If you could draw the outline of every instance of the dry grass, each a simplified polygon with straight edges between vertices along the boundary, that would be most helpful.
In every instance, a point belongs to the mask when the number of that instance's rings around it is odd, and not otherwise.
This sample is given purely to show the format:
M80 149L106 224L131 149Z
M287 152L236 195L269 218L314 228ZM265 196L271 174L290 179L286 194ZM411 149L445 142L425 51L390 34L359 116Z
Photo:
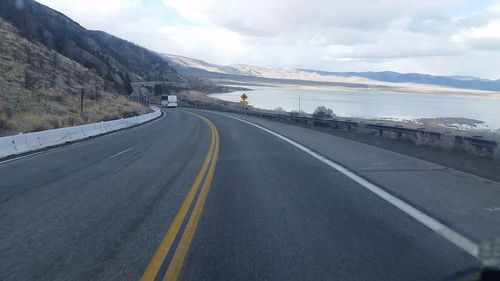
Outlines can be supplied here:
M148 109L141 105L140 104L128 101L128 99L123 96L117 95L108 95L99 103L95 103L89 102L83 114L84 122L90 123L95 122L106 121L115 119L132 117L138 115L148 112Z
M62 127L67 126L67 122L61 117L41 112L23 112L14 114L13 118L7 119L5 127L8 131L29 132L40 131L50 129Z
M67 58L39 44L30 42L18 35L15 28L0 19L0 136L5 135L30 132L129 117L145 113L149 110L139 104L128 101L126 97L117 95L112 85L101 78L98 74ZM84 112L80 114L80 92L82 88L85 92L84 99Z
M13 112L9 118L4 110L0 110L0 134L4 135L39 131L64 127L73 126L135 116L142 114L147 113L148 109L137 103L130 102L127 98L117 95L106 95L101 101L97 102L88 101L84 103L84 110L83 114L80 113L79 105L71 106L67 109L58 104L44 104L43 108L39 107L28 110Z

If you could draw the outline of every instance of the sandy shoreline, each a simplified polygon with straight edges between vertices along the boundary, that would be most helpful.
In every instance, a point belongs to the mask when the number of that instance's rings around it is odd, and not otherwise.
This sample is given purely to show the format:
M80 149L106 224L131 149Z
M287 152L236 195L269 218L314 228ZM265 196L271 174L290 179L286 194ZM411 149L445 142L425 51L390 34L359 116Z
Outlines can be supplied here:
M231 86L243 86L252 89L252 87L286 88L299 89L322 90L350 91L353 92L364 92L375 91L398 94L428 94L450 96L448 95L457 96L486 97L500 99L500 92L468 89L451 88L442 86L423 84L399 83L388 83L382 82L379 84L358 84L360 87L352 87L329 85L308 85L280 83L269 83L257 82L245 83L237 82L233 84L229 81L225 81L224 85Z

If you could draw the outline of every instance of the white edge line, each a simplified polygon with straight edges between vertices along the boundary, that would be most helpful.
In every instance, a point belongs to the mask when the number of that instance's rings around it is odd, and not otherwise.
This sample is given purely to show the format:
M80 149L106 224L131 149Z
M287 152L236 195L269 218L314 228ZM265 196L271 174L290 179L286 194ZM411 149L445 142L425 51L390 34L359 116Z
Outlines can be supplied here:
M370 182L351 171L339 164L290 139L282 135L261 126L240 118L220 113L210 112L216 114L228 117L240 121L258 128L271 134L289 143L331 167L367 189L372 192L429 228L437 233L469 254L477 258L478 254L478 245L474 242L458 233L429 215L419 210L408 203L384 190L384 189Z
M132 127L127 127L129 128L126 128L111 132L84 139L78 140L77 141L72 143L66 144L57 145L56 147L36 152L30 153L29 154L1 161L0 160L0 164L8 163L26 158L32 157L38 155L47 153L61 149L70 147L89 142L98 140L98 139L120 133L127 130L128 129L132 129ZM156 119L145 124L143 123L138 126L145 125L149 125L154 123L165 117L165 114ZM164 114L165 112L161 110Z
M129 151L133 149L135 147L129 147L129 148L119 152L110 156L104 159L111 159L120 155Z

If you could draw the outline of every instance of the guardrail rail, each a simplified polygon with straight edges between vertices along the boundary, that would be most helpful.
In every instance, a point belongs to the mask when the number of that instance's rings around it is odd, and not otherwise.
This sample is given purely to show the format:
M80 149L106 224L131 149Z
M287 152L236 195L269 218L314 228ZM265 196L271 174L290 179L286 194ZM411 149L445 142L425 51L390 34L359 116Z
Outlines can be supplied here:
M381 124L373 124L349 120L329 119L306 117L281 114L257 111L249 110L239 110L225 107L209 106L200 104L182 106L188 107L235 113L247 115L285 122L322 127L351 130L359 128L367 129L377 131L379 136L384 135L384 132L394 133L398 137L408 136L413 139L427 139L433 141L440 141L445 140L453 142L455 147L472 148L477 151L493 154L498 147L498 143L495 141L484 139L480 136L471 137L447 134L431 131L421 128L414 129L412 128L406 128L399 126L392 126Z

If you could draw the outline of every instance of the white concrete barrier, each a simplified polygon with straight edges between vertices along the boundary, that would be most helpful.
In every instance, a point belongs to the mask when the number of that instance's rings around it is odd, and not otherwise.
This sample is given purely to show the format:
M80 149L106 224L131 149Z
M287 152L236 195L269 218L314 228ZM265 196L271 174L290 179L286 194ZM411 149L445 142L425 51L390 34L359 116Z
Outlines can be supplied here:
M0 137L0 159L10 156L33 151L44 148L58 145L107 133L129 127L141 124L158 117L161 115L161 110L156 107L150 107L154 112L138 116L127 118L79 126L69 127L17 135L12 136Z

